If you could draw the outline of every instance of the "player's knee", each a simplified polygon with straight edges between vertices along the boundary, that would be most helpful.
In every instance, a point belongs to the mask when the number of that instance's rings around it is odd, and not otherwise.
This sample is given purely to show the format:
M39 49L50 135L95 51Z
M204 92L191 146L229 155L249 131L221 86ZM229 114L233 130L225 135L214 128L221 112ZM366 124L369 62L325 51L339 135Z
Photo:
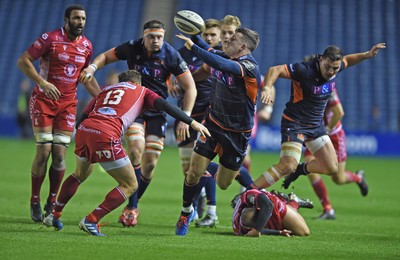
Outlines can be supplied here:
M336 184L345 184L347 180L346 176L343 174L338 174L340 173L331 175L331 177L332 181Z
M140 163L140 157L141 159L143 152L142 154L142 150L136 147L131 147L133 148L129 148L128 155L129 153L129 157L132 162L134 162L134 163L139 161Z
M44 132L42 133L36 133L34 134L36 143L39 144L49 144L53 143L53 134L50 132Z
M60 169L58 170L64 169L66 168L65 155L63 154L56 154L58 155L53 154L52 159L52 167L55 169Z
M156 167L157 163L157 160L153 159L151 160L146 162L146 164L143 164L142 167L142 174L145 175L147 173L152 173ZM144 176L147 177L151 178L151 176Z
M138 183L139 182L131 180L133 181L128 182L126 185L126 192L128 196L128 197L132 195L138 188Z
M196 172L190 169L185 173L185 182L188 184L195 184L199 182L201 175L196 174Z
M59 133L55 134L54 135L53 144L56 145L61 145L67 148L68 148L69 145L71 141L71 137L67 135Z
M225 190L230 186L231 182L223 181L218 181L217 179L217 183L218 187L222 190Z
M283 175L286 175L296 170L297 165L296 161L292 160L280 160L280 161L276 167Z
M308 227L305 227L301 232L300 236L309 236L310 235L310 231Z
M326 167L326 173L329 175L334 176L332 175L337 175L338 171L338 163L336 162L337 163L333 162L330 162Z
M159 156L163 150L164 146L164 144L162 138L155 136L150 136L146 138L145 151L145 153L151 153L156 155Z

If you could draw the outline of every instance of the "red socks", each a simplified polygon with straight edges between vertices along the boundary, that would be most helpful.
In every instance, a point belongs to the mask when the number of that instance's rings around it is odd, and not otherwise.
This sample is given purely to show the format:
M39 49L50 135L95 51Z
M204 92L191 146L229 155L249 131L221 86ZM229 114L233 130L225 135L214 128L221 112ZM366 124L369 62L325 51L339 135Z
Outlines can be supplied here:
M124 192L118 187L116 187L107 194L104 201L93 211L87 216L86 220L91 223L97 223L101 219L107 214L115 209L124 203L124 202L127 198Z

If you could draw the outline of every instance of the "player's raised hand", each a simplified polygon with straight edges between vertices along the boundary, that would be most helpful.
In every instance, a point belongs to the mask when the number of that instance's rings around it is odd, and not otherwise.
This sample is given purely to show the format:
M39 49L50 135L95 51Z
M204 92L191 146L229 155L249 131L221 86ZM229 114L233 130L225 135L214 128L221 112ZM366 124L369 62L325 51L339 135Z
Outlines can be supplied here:
M379 43L375 45L371 48L371 49L368 54L370 58L372 58L376 56L378 53L380 48L381 49L387 48L386 47L386 43Z
M273 102L273 97L271 89L271 87L269 87L265 86L261 92L260 95L260 99L263 104L267 105L271 105Z
M175 36L185 41L185 44L184 44L187 49L191 50L192 46L194 45L193 41L189 38L183 35L184 34L180 34Z

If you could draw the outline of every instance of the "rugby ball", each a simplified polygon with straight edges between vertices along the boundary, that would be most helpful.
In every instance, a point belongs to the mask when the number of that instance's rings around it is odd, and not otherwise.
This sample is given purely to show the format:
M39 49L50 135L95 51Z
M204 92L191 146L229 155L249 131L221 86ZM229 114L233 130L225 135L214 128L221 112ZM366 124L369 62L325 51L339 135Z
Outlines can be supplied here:
M203 19L201 16L194 12L189 10L181 10L176 13L174 17L174 23L177 28L182 32L186 34L193 35L199 34L199 33L203 32L205 28L205 24Z

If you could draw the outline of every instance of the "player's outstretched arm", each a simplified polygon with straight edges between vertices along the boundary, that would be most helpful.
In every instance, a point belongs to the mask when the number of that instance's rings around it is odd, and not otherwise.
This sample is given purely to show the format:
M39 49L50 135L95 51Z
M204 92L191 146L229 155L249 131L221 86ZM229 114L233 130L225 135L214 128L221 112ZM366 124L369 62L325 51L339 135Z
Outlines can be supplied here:
M386 43L380 43L376 44L368 51L361 53L356 53L347 55L343 57L343 61L347 64L347 67L355 65L367 59L374 58L378 53L380 49L382 49L386 48Z
M114 49L115 51L115 47L110 49L100 54L95 58L94 58L92 62L89 66L82 70L79 77L79 81L83 83L87 83L87 82L91 81L94 75L95 71L102 68L108 64L115 62L119 60L115 54Z
M93 77L93 80L88 81L90 82L83 83L84 86L90 95L93 97L97 96L100 92L100 88L98 83L96 79L96 78Z
M205 137L207 136L211 136L207 128L190 117L184 112L176 106L169 103L161 97L156 99L153 106L158 110L160 111L164 111L173 117L191 126L194 130L198 131L201 135ZM184 138L184 136L181 136L177 138L179 139L180 138Z

